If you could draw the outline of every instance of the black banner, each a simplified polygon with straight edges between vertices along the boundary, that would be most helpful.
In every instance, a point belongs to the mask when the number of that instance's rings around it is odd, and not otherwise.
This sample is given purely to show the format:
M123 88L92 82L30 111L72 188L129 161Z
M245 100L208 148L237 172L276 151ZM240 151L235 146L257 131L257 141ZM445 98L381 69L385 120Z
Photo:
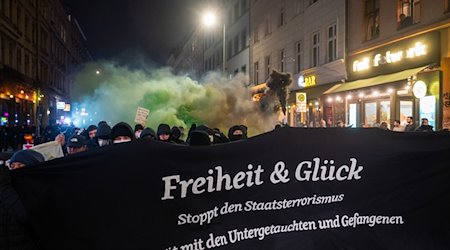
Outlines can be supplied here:
M181 146L147 140L140 140L127 144L117 145L48 162L38 167L20 169L14 172L15 185L29 213L34 228L46 249L154 249L177 250L228 249L450 249L450 164L447 158L450 152L450 133L398 133L376 129L312 129L284 128L240 142L200 147Z

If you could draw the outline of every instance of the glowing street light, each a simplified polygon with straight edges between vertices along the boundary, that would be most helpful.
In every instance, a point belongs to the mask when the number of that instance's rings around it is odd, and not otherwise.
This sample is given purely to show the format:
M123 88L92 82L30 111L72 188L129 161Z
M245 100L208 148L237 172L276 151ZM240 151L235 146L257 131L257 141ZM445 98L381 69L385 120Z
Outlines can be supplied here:
M202 18L202 22L205 27L212 27L217 25L218 15L213 12L209 11L204 14ZM226 65L226 25L224 20L221 20L223 25L222 44L222 71L223 75L225 75Z
M217 16L212 12L208 12L204 14L203 19L203 24L207 27L211 27L216 25L217 21Z

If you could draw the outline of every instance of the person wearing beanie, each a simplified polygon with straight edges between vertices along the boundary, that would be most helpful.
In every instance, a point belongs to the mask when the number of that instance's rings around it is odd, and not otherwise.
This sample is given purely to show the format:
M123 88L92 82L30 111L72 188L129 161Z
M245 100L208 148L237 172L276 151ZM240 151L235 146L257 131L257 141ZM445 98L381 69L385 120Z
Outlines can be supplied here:
M229 128L228 137L230 141L236 141L240 140L247 139L247 127L244 125L235 125Z
M129 142L135 139L135 137L132 129L130 125L124 122L120 122L113 126L111 130L111 137L113 144L123 143L125 142Z
M9 161L9 167L11 170L21 168L27 166L34 165L45 161L45 160L43 155L33 150L29 149L30 150L20 150L13 154Z
M162 124L159 125L157 131L157 138L159 141L170 142L171 142L170 138L171 132L170 126L167 124L162 123Z
M147 127L148 128L143 129L140 135L140 139L146 138L149 139L153 140L157 140L155 131L151 128Z
M28 215L18 194L12 185L10 171L16 171L16 169L26 167L44 162L44 156L36 151L28 149L29 150L20 150L13 154L10 160L9 171L5 166L0 166L0 231L0 249L41 249L39 245L39 241L33 238L33 234L30 231Z
M136 124L134 130L135 134L135 138L137 139L140 138L140 135L143 129L144 129L143 125L139 124Z

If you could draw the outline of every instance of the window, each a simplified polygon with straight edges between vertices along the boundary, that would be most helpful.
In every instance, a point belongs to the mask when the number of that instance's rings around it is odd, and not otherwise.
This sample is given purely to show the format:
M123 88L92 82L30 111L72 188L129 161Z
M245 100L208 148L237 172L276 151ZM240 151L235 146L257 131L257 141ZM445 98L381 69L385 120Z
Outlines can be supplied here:
M231 26L233 19L233 14L231 8L228 12L228 26Z
M24 30L26 39L28 39L29 41L30 37L30 28L29 30L30 25L30 21L28 16L25 16L24 26Z
M365 111L364 109L365 115L364 124L369 127L373 127L377 122L377 103L375 102L371 102L369 103L365 103Z
M237 34L234 39L234 55L238 54L240 50L239 47L239 37Z
M30 76L30 67L29 69L30 65L30 58L27 52L25 55L25 66L24 71L25 75Z
M246 48L247 46L247 31L245 28L241 33L241 48L242 50Z
M241 4L241 15L244 15L247 9L247 0L240 0Z
M5 42L3 38L0 38L0 63L5 63ZM0 0L1 1L3 0Z
M279 22L280 23L277 25L282 26L285 24L285 11L283 7L280 11Z
M254 44L258 43L259 41L259 35L258 28L257 26L254 30L253 36Z
M245 66L244 64L241 68L241 72L245 74L246 74L247 68L246 64Z
M328 27L328 46L327 61L330 62L331 62L337 59L337 31L336 33L337 26L338 25L334 24Z
M5 0L0 0L0 13L4 14L3 13L4 8L4 4L3 1Z
M295 47L296 55L296 72L299 73L302 69L303 51L303 49L302 42L298 42Z
M228 42L227 48L228 48L227 52L228 51L227 55L227 59L230 59L232 56L232 42L230 39Z
M420 22L420 17L421 7L420 0L398 0L398 16L397 20L398 22L399 28L403 28L413 24L416 23Z
M16 11L16 24L18 27L19 31L22 31L21 15L21 10L19 6L17 6Z
M237 1L234 6L234 19L235 23L239 18L240 16L239 13L240 15L239 8L239 1Z
M255 62L254 65L254 83L257 84L259 83L259 62Z
M265 59L266 75L265 74L266 79L268 79L270 75L271 71L271 57L269 56L268 55Z
M22 52L20 48L18 46L16 54L17 59L16 57L16 67L17 71L22 72Z
M267 36L271 34L271 25L270 16L268 16L270 15L266 16L265 21L265 36Z
M285 51L283 48L280 52L280 68L281 72L284 72L285 70Z
M378 37L379 35L379 0L366 0L365 3L365 12L366 34L366 40L370 40Z
M295 13L298 14L303 13L303 0L297 0L294 2L295 6Z
M319 65L319 58L320 40L319 33L314 33L312 37L312 63L312 67L315 67Z
M317 2L319 0L309 0L310 5L311 5Z
M445 13L446 13L450 12L450 0L444 0L444 7ZM0 7L1 9L1 5Z

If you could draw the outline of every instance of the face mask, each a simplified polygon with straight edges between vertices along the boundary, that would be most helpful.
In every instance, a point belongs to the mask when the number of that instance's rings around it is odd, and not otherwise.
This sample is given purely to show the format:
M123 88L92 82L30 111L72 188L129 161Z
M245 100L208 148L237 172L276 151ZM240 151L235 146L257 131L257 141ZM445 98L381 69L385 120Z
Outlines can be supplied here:
M140 138L140 136L142 131L137 131L136 130L135 135L136 138Z
M115 144L129 142L132 140L130 139L122 139L120 140L114 140L113 143Z
M98 139L98 143L100 147L104 146L109 145L109 141L107 140L102 139Z

